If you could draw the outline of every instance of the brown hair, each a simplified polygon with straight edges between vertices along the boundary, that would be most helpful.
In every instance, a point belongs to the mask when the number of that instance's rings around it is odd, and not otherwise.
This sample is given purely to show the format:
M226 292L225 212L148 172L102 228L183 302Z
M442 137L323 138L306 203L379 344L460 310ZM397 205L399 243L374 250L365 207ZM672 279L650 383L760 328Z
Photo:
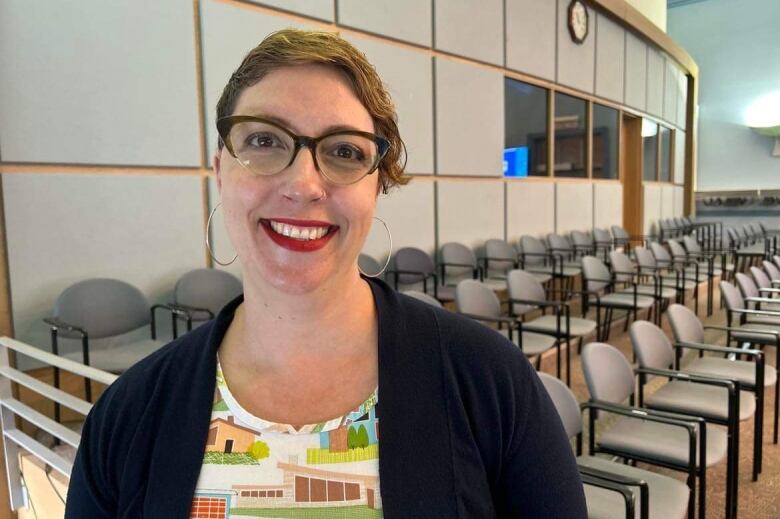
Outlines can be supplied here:
M356 95L373 119L376 133L390 142L390 147L379 167L379 186L385 194L392 186L408 184L409 178L403 174L406 158L405 147L397 127L397 117L392 99L375 69L368 61L364 54L336 33L321 31L307 31L295 29L285 29L270 34L256 47L250 51L228 81L217 104L216 115L218 119L232 114L240 94L247 88L255 84L273 70L285 66L308 64L324 64L333 66L345 74L352 86ZM219 149L224 144L219 140Z

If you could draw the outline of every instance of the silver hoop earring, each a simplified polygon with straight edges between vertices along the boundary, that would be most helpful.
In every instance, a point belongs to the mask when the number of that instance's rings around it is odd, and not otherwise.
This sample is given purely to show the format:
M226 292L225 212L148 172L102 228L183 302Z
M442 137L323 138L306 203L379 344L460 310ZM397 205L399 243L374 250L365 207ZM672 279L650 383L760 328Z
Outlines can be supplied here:
M223 204L220 201L211 211L208 218L206 227L205 232L205 244L208 251L212 259L217 263L222 266L228 266L232 264L237 258L237 254L228 262L221 262L216 256L211 248L209 236L210 236L210 227L212 219L215 213L219 207Z
M392 257L393 247L392 235L388 226L386 222L382 219L378 217L374 216L373 218L381 222L385 229L387 233L389 240L390 245L387 259L383 267L375 274L368 274L362 271L358 264L358 269L361 274L367 277L372 278L376 278L380 276L384 273L388 266Z

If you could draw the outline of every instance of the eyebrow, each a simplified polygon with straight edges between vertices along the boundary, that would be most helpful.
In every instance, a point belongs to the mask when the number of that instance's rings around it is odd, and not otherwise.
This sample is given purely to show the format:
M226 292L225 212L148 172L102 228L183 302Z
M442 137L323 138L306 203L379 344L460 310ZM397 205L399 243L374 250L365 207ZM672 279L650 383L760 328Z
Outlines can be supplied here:
M253 113L249 116L265 119L281 126L295 133L298 133L290 122L282 117L261 113ZM335 132L342 131L358 131L365 132L368 130L363 130L354 126L342 124L337 124L326 127L319 135L324 135ZM373 131L368 131L368 133L373 133Z

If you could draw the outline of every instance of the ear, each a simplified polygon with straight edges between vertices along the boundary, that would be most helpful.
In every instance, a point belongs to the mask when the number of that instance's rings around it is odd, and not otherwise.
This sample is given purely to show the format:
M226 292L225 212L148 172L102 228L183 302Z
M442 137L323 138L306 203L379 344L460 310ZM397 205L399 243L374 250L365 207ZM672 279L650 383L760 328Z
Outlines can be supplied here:
M212 158L212 167L215 173L216 177L216 182L219 194L221 194L221 152L222 151L219 147L215 152Z

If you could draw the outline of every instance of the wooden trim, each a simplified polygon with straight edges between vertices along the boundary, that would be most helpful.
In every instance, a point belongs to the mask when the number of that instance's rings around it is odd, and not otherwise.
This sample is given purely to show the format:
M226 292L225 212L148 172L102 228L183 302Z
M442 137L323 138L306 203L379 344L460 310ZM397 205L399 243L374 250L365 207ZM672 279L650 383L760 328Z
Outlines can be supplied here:
M697 174L697 148L698 118L696 112L696 108L698 105L698 78L689 74L687 84L686 127L685 158L684 193L684 215L695 215L695 190Z
M14 337L12 302L10 290L10 276L8 260L7 231L6 233L3 186L3 179L0 174L0 336ZM3 481L0 485L0 519L10 519L15 516L11 509L9 492L7 482ZM0 455L0 473L6 475L5 457ZM13 397L18 397L18 385L12 384ZM10 360L11 367L16 366L15 355L11 355ZM0 438L0 452L4 452L4 439Z
M661 130L661 125L656 122L656 145L655 178L655 182L660 182L661 161L662 157Z
M121 174L146 175L202 176L210 174L207 168L193 167L136 166L128 165L106 165L72 164L26 163L0 162L0 174Z
M592 181L593 177L593 101L586 101L586 159L585 163L586 169L586 178Z
M547 152L546 177L554 177L555 159L555 91L553 90L548 91L547 108Z
M207 168L209 163L206 139L206 133L205 100L204 89L205 77L203 67L202 41L200 11L200 0L192 0L193 16L193 21L195 44L196 87L197 91L197 109L199 129L199 142L201 158L200 168Z

